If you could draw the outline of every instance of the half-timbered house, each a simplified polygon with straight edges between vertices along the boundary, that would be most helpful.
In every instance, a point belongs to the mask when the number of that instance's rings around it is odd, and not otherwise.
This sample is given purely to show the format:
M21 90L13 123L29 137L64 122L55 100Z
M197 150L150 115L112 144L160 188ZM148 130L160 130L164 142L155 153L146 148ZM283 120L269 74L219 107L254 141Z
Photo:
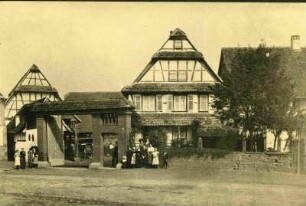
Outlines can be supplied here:
M22 77L15 86L9 94L7 99L5 103L5 114L6 124L8 124L10 120L14 117L23 105L29 103L36 101L45 97L48 97L52 101L56 101L61 100L57 90L53 87L43 74L38 67L34 64Z
M26 152L31 146L37 145L37 133L35 128L27 129L24 124L20 124L20 118L18 114L19 110L26 104L36 102L40 100L45 101L60 101L61 99L59 95L57 90L53 87L38 67L34 64L22 77L11 91L8 96L5 102L4 107L5 107L4 112L5 123L7 127L7 150L9 159L13 159L14 151L16 149L24 148ZM23 128L15 128L15 124ZM19 131L18 133L15 133L15 129Z
M137 134L136 140L145 137L147 133L158 128L163 128L167 135L167 144L170 145L173 140L182 140L182 142L188 142L191 138L192 134L191 127L193 120L200 120L202 127L207 127L212 126L215 120L214 116L214 110L211 105L213 99L211 86L220 81L218 77L204 59L203 55L194 46L183 31L178 28L170 32L170 36L162 46L152 57L150 61L132 84L123 88L122 91L125 96L134 103L136 110L140 117L141 121L141 133Z

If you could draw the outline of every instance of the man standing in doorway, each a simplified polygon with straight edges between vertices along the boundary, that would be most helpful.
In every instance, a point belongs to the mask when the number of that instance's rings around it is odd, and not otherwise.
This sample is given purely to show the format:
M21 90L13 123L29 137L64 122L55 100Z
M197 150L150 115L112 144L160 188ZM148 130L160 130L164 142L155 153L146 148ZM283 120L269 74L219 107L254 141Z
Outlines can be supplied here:
M112 163L112 167L116 167L116 166L118 162L118 141L115 141L115 146L113 152Z

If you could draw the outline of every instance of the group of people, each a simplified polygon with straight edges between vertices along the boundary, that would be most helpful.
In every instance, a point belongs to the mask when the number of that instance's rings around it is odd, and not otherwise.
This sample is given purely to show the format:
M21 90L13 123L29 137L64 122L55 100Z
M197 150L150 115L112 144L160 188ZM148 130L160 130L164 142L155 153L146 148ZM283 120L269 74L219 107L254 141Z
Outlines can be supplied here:
M139 168L143 167L150 168L158 168L158 165L159 167L161 162L160 160L160 156L162 159L163 165L166 169L168 165L168 154L165 150L161 155L160 153L157 148L158 147L153 147L150 143L148 139L145 144L142 140L139 145L135 146L127 151L127 154L122 157L122 167L123 169L128 168ZM113 158L113 166L116 165L116 159L118 162L118 157L116 157L116 154L118 154L118 149L115 148Z
M19 150L15 150L14 159L15 157L15 169L19 170L20 169L25 169L28 162L28 168L37 168L38 166L38 148L37 146L33 146L28 150L28 154L26 155L26 153L22 147L20 153ZM27 156L27 160L26 161L26 156Z

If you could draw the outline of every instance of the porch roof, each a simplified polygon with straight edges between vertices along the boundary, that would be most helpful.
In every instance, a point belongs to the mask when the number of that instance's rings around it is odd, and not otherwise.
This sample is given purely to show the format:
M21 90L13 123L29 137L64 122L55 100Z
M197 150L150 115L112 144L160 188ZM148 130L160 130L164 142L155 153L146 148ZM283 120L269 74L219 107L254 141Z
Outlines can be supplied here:
M209 93L213 92L211 87L215 84L211 83L201 83L203 82L195 83L188 83L184 82L180 83L174 82L176 83L160 83L156 82L152 83L146 83L140 82L142 83L133 83L132 85L124 87L122 90L123 93Z
M209 124L212 122L212 118L211 114L205 113L190 114L182 113L139 113L141 124L141 126L190 126L194 120L198 120L205 124Z

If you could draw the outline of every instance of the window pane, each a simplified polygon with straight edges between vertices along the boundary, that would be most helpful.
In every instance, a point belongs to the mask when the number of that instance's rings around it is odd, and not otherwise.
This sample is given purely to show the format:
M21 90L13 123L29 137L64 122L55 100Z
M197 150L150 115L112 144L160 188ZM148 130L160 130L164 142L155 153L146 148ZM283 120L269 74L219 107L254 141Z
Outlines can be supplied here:
M177 68L178 70L177 65L178 67L177 62L178 61L168 61L169 63L169 81L177 81Z
M175 40L174 43L174 49L179 50L181 50L183 46L182 41L183 40Z
M187 81L187 71L185 70L186 71L182 70L180 71L178 71L178 81Z
M169 73L169 81L177 81L177 70L170 70Z
M174 110L177 111L186 111L186 96L174 96Z
M141 110L141 96L139 95L134 95L134 101L135 109L137 110Z
M143 111L155 111L155 96L143 96Z
M173 131L172 136L173 139L186 139L187 137L187 128L185 127L173 127Z
M208 96L206 95L200 95L200 111L208 111Z

